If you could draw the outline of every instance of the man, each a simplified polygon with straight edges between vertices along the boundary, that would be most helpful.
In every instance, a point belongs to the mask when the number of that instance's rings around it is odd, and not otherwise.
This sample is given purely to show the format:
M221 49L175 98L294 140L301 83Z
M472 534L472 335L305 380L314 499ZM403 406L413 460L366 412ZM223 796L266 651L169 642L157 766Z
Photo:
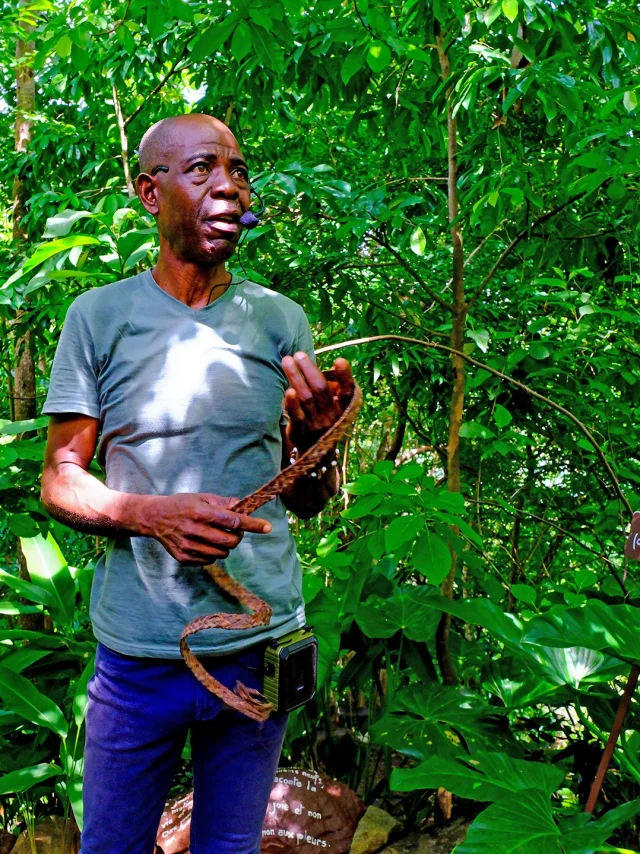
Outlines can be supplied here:
M338 488L330 454L315 474L297 481L287 494L263 507L260 519L229 511L234 496L248 495L288 463L294 446L302 453L341 415L340 396L350 392L353 382L347 361L336 360L337 386L331 389L314 363L310 330L302 309L286 297L229 274L226 269L242 230L240 216L250 208L249 176L237 142L227 127L212 117L192 114L167 119L151 127L141 142L138 191L142 204L157 221L160 246L157 266L141 275L81 294L69 310L55 360L45 410L51 417L42 486L42 499L52 515L76 529L110 537L107 549L96 570L90 611L99 643L95 676L90 684L85 761L82 854L150 854L177 761L190 731L194 768L194 806L191 831L191 854L257 854L265 812L286 726L286 716L274 715L262 725L230 709L203 688L179 658L178 642L183 626L197 615L234 609L200 567L224 559L227 571L273 607L272 625L240 632L212 630L198 634L191 645L209 671L227 687L261 688L261 659L266 638L282 636L304 624L300 569L286 519L285 506L304 519L315 515ZM96 449L107 476L104 485L87 471Z

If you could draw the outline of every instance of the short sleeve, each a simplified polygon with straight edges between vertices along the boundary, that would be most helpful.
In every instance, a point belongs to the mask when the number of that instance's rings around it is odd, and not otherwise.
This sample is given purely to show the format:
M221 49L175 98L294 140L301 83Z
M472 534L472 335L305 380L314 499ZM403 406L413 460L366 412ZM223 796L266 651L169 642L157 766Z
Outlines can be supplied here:
M83 314L81 303L77 299L68 310L54 359L48 393L43 409L43 414L78 413L96 418L100 418L100 412L95 361L94 343L87 321Z
M291 354L300 351L306 352L315 363L316 359L310 325L305 313L301 309L300 314L300 319L298 325L292 344Z
M296 332L292 340L291 345L290 354L292 355L296 352L301 351L306 352L315 363L316 361L311 329L306 315L302 309L300 309L300 316ZM280 423L282 428L286 427L289 419L285 411L283 410Z

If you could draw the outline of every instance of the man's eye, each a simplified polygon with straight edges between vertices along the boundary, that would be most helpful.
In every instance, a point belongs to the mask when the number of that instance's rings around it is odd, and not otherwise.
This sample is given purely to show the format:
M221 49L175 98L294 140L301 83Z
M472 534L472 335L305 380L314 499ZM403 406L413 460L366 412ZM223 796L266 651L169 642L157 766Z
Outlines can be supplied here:
M236 167L235 173L245 181L248 182L249 180L249 175L248 170L242 167L238 167L237 169Z
M208 171L208 165L205 161L201 161L192 165L191 170L189 170L198 174L203 174Z

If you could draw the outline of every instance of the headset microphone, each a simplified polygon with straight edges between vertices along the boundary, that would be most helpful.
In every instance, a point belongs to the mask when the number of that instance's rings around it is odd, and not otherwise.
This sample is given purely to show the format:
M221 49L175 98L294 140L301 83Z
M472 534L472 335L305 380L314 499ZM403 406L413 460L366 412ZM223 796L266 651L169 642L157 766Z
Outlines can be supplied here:
M259 193L252 187L251 192L256 195L260 203L260 209L258 213L248 210L240 217L239 221L246 229L251 230L259 225L261 216L264 214L266 207L264 202Z
M256 214L249 210L240 217L239 221L241 225L250 230L254 228L259 225L260 219L260 215L256 215Z

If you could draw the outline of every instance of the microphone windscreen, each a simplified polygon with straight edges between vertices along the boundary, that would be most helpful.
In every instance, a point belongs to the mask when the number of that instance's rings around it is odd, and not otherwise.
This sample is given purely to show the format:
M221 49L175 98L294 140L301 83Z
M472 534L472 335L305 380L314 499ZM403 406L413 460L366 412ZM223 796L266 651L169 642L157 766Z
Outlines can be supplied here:
M258 225L260 221L258 216L252 212L253 211L248 210L240 217L239 221L241 225L248 229L253 229Z

